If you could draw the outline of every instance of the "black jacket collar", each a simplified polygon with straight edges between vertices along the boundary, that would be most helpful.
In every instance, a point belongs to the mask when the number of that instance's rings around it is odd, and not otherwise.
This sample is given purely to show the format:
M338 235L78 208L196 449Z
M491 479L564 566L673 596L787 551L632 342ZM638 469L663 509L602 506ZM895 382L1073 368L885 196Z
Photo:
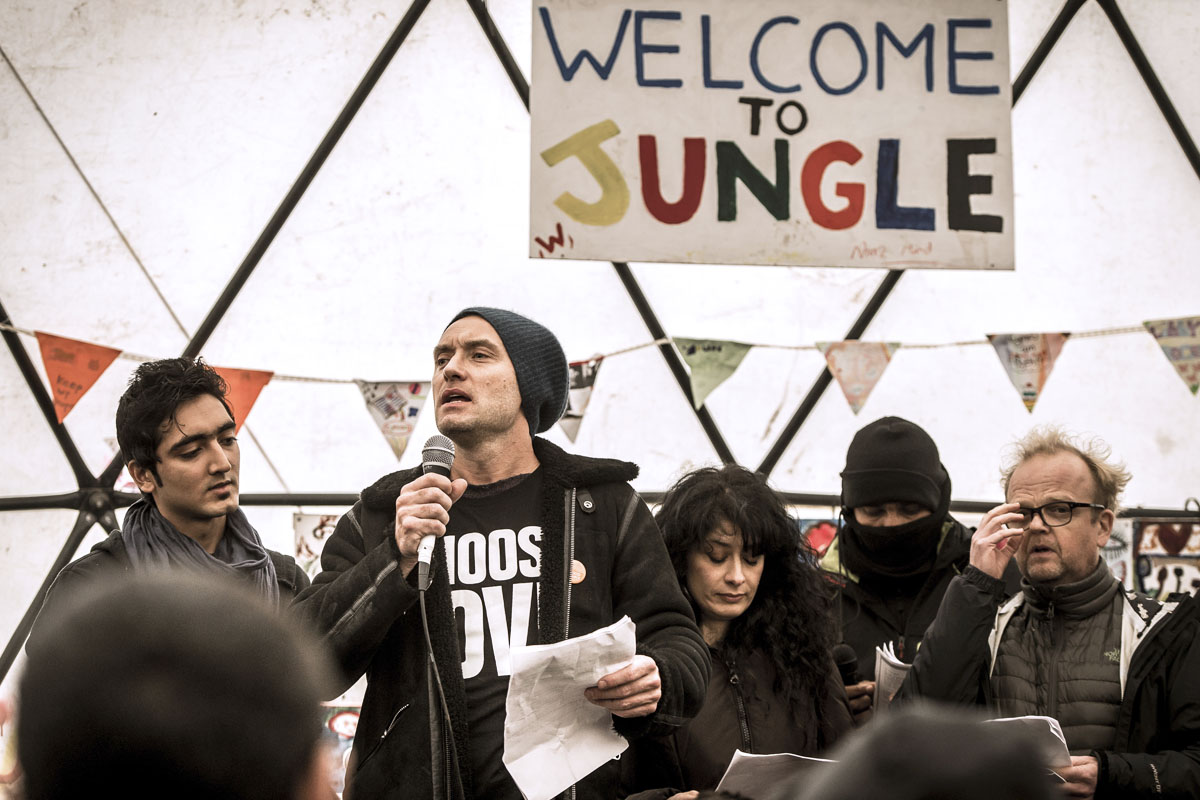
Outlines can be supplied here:
M615 459L595 458L571 454L545 439L534 437L533 444L535 454L542 467L546 483L565 488L575 488L615 482L629 482L637 476L639 470L635 464ZM385 509L393 505L402 487L422 474L419 466L386 475L361 493L362 500L365 505L373 509Z

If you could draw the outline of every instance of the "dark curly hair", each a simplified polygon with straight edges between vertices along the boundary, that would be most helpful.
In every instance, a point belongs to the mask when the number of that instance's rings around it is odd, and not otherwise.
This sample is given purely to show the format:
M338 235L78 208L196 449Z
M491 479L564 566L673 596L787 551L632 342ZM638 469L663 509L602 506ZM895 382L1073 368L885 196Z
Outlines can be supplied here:
M179 357L145 362L137 368L118 404L116 416L116 430L118 442L125 462L133 461L150 471L161 486L157 470L157 449L162 440L165 424L174 423L177 408L186 401L207 394L217 398L232 418L233 413L226 399L228 388L221 376L200 358Z
M817 566L817 554L802 538L799 527L786 510L782 502L761 476L735 464L716 468L703 468L685 475L667 492L655 518L663 534L680 585L686 588L688 554L703 547L708 535L725 521L741 532L744 549L751 555L765 555L764 569L753 601L745 613L732 621L719 650L736 658L738 654L759 651L767 656L776 670L775 690L786 699L799 723L817 722L833 663L831 653L837 641L832 615L832 595Z

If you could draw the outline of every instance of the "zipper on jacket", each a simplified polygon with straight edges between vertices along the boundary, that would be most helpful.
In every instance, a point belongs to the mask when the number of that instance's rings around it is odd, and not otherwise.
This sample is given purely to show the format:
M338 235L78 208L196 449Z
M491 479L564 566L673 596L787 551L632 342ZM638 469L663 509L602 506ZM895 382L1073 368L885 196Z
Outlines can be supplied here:
M569 619L572 593L571 571L574 559L575 507L577 490L572 488L570 494L566 499L567 508L566 513L567 523L565 533L565 557L564 570L566 586L564 596L564 640L570 637Z
M565 582L563 636L564 640L570 637L570 615L572 588L571 571L574 559L575 506L577 494L577 488L572 488L569 496L565 496L566 508L565 548L564 571ZM564 795L571 800L576 800L577 792L576 784L572 784Z
M453 781L451 776L455 775L451 757L449 736L443 735L442 739L443 745L443 756L446 779L445 783L446 787L446 796L447 800L454 800ZM446 729L449 730L448 724Z
M731 660L726 660L726 666L730 673L729 682L733 688L738 715L743 752L752 753L753 749L745 704L741 689L741 682L736 670L736 664Z
M410 704L406 704L396 711L388 725L376 741L373 747L359 760L358 764L359 768L373 757L383 744L386 739L394 728L403 712L408 708Z
M1057 719L1058 684L1057 669L1064 643L1065 633L1065 622L1062 618L1055 615L1054 602L1048 604L1047 615L1051 648L1051 653L1048 671L1048 698L1046 715Z
M398 709L386 728L380 736L381 743L388 736L397 723L400 716L410 705L406 704L399 709Z

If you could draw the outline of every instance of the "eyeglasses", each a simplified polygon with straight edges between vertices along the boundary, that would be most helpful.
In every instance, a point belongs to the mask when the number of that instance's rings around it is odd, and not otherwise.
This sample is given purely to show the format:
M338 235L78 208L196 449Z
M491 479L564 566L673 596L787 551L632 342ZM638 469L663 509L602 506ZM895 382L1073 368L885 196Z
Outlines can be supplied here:
M1066 525L1071 522L1074 510L1078 508L1105 509L1104 504L1078 502L1056 501L1035 508L1021 507L1015 512L1021 514L1021 522L1023 527L1028 527L1032 522L1035 514L1040 517L1047 527L1058 527Z

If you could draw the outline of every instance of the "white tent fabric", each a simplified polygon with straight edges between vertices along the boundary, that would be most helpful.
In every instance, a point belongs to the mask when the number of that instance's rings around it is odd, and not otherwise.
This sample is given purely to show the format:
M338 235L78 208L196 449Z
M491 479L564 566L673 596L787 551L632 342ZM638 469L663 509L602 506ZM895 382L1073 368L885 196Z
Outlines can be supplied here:
M101 343L143 356L177 356L200 325L361 78L410 6L406 0L127 0L121 3L1 0L0 13L0 300L15 326ZM327 380L274 380L262 393L242 434L242 492L355 492L398 465L350 380L429 379L431 345L456 310L474 303L514 308L555 330L572 360L649 343L653 338L609 263L528 260L528 119L525 108L466 0L432 0L202 350L209 363ZM1199 313L1200 179L1098 1L1080 7L1013 109L1016 272L905 272L862 338L914 345L983 340L985 333L1102 330ZM1004 446L1036 423L1054 422L1103 436L1134 473L1126 504L1178 508L1197 491L1190 457L1200 448L1200 407L1146 332L1070 339L1032 415L1026 411L988 345L899 350L859 416L853 415L835 384L824 393L769 477L783 491L837 494L846 445L857 428L887 413L924 425L939 444L959 499L998 500L998 467ZM706 403L738 463L759 465L825 365L818 351L785 348L842 339L885 274L877 270L634 264L633 273L668 334L784 346L756 348ZM554 429L548 437L576 452L627 458L642 465L638 489L659 492L684 470L719 459L657 348L646 347L606 360L576 443ZM8 453L0 464L0 497L72 492L78 483L8 349L0 354L0 395ZM1119 5L1187 130L1199 132L1200 6L1186 0ZM78 515L69 510L0 511L0 637L15 630ZM136 361L123 357L79 403L64 426L95 475L114 457L114 406ZM1026 64L1062 9L1043 0L1009 2L1012 75ZM485 5L524 75L529 71L531 4L494 0ZM271 548L291 549L291 507L246 508ZM412 437L418 444L435 430L427 413ZM40 372L36 341L18 336ZM399 466L416 464L420 447L410 446Z

